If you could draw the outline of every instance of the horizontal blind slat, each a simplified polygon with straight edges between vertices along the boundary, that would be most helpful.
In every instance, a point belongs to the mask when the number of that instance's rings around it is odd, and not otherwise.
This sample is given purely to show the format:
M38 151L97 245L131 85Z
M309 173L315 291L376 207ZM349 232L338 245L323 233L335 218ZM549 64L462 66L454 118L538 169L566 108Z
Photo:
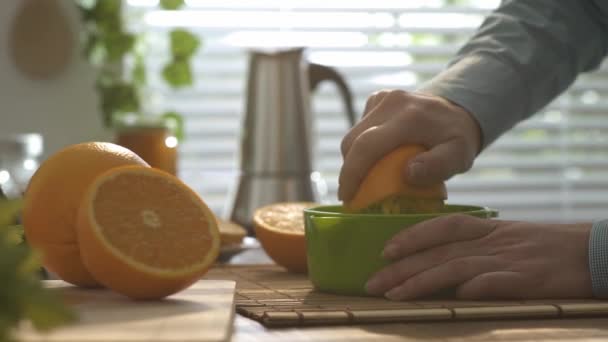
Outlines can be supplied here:
M151 111L175 109L185 117L187 139L180 144L180 176L206 199L214 211L225 211L236 181L234 172L237 168L247 69L247 50L251 45L298 44L309 45L308 55L312 61L334 66L345 75L355 97L355 106L359 115L369 94L381 88L397 88L410 91L444 69L452 56L474 31L481 20L499 1L463 1L461 6L449 6L440 0L396 2L389 0L334 2L317 0L299 1L277 0L188 0L182 11L160 11L155 0L128 0L132 17L129 28L147 33L149 43L145 65L150 75L148 91L154 100L146 104ZM569 221L608 214L604 199L608 188L608 134L608 62L604 62L596 72L581 75L568 92L551 103L538 114L519 124L483 152L471 170L448 181L449 201L492 206L499 209L503 218L518 219ZM333 86L322 85L311 100L315 124L314 166L322 174L329 187L324 202L336 202L337 179L342 160L338 146L348 128L344 119L342 105ZM203 37L204 47L194 58L193 71L196 82L193 87L174 92L158 75L168 59L167 33L180 25Z

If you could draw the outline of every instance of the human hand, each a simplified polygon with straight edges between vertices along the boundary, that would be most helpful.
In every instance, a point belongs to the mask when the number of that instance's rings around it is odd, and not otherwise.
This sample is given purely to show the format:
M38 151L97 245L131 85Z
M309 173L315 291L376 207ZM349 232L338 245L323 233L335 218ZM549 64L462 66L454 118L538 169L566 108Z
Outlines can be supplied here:
M482 219L467 215L456 214L425 221L402 231L387 242L383 255L394 262L371 277L367 284L368 292L395 300L408 300L431 294L443 289L455 288L457 297L464 299L508 298L513 299L530 298L592 298L592 291L588 260L588 243L591 224L546 224Z
M479 152L481 144L481 132L477 121L464 109L440 97L397 90L377 92L368 99L362 120L355 125L343 139L341 149L344 160L339 179L339 198L344 201L352 199L360 183L374 163L399 146L406 144L418 144L427 147L428 151L420 154L411 160L409 165L404 165L404 175L412 184L423 185L433 184L446 180L454 175L468 170Z

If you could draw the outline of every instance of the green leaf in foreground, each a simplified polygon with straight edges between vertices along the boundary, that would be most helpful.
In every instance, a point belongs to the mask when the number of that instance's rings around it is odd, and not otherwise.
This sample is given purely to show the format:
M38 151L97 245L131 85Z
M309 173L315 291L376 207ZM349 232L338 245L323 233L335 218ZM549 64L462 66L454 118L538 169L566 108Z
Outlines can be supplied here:
M6 199L0 198L0 227L15 224L17 220L19 214L22 208L23 202L21 199Z
M184 5L184 0L161 0L160 3L161 8L167 10L174 10L178 9Z
M24 242L25 238L24 233L22 226L18 225L10 225L12 226L7 226L0 229L6 229L6 237L7 241L9 244L18 245Z
M37 255L23 241L23 232L20 226L3 227L0 230L0 278L2 282L0 289L0 341L6 341L11 339L13 331L22 320L29 320L36 329L43 331L50 329L75 319L75 314L66 307L57 296L49 290L44 288L38 274L40 267Z

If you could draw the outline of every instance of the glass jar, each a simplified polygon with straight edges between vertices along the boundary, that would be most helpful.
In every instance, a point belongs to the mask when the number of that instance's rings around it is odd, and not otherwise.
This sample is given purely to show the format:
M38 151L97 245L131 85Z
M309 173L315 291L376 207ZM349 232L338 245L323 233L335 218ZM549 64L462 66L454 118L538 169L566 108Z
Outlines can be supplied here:
M22 198L30 179L39 166L39 160L43 151L43 137L39 134L32 133L30 134L23 134L0 136L0 196L8 198Z
M137 154L151 166L165 171L173 175L177 175L177 151L178 141L176 137L171 133L170 129L163 125L145 124L134 124L130 125L126 125L116 128L115 143L129 149Z

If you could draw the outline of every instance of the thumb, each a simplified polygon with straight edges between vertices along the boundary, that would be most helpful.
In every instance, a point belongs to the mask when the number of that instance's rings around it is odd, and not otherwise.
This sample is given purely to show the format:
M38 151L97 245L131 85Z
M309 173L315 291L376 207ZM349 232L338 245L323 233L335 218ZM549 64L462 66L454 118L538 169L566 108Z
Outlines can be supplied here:
M439 183L445 181L458 173L466 171L472 166L473 161L473 157L468 156L464 151L464 147L455 142L451 141L436 146L431 149L416 156L405 166L405 176L408 181L413 184L423 186Z

